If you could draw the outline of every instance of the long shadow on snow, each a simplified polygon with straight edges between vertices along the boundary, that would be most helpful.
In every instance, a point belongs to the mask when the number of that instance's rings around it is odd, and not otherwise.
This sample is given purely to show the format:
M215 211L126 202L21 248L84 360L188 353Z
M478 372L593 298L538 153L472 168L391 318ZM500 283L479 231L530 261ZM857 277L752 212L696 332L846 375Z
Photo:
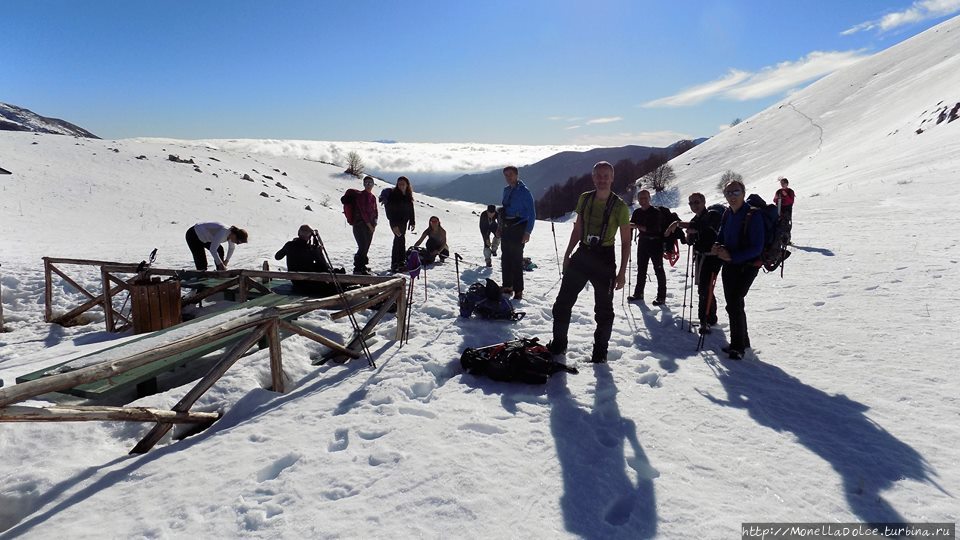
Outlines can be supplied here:
M621 416L616 400L617 390L609 364L596 364L593 370L596 377L593 410L587 411L576 402L566 385L566 375L562 374L549 382L547 391L551 406L551 427L563 475L564 491L561 502L566 529L585 539L630 538L653 538L657 531L657 517L653 479L659 475L650 464L638 439L634 422ZM625 442L629 442L634 457L626 457ZM635 479L628 472L627 465L637 474Z
M831 257L835 255L833 251L828 249L823 248L819 248L804 246L799 246L793 245L792 248L798 250L814 253L820 254L829 257Z
M237 426L308 395L340 384L363 366L362 360L356 360L332 376L313 380L319 374L311 374L300 381L300 386L287 394L280 395L264 389L254 390L244 396L219 420L206 430L176 443L155 449L144 455L119 457L103 465L90 467L50 488L34 503L33 508L41 508L71 489L95 476L103 470L127 461L125 466L109 472L52 507L5 531L0 532L0 538L15 538L21 536L50 518L94 496L104 489L129 480L132 474L145 465L172 454L187 450L211 437L230 430ZM333 365L322 373L334 369Z
M906 521L881 495L882 491L905 479L927 481L935 485L934 474L924 458L915 450L872 421L865 413L870 408L841 394L831 395L806 384L777 367L758 360L722 363L726 370L714 369L727 394L727 400L721 400L705 392L700 393L716 404L745 409L755 421L776 431L793 433L799 442L828 462L843 479L845 495L851 510L865 523L902 522Z
M678 367L676 360L677 350L689 348L689 356L694 355L699 335L682 330L676 327L672 311L666 307L659 309L651 309L643 303L636 305L640 309L645 329L645 334L637 324L632 309L627 308L628 320L634 333L633 343L641 349L649 350L652 355L656 357L661 368L669 373L677 372ZM707 336L707 342L714 341L721 332L718 328L714 328L713 332Z

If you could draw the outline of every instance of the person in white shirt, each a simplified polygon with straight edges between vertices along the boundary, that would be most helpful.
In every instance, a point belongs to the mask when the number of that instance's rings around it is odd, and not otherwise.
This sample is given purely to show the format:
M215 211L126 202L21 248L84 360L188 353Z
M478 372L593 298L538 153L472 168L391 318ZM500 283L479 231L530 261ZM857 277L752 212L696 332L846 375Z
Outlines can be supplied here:
M245 244L248 240L248 235L246 231L235 226L227 227L220 223L214 222L196 223L186 233L186 240L192 254L197 270L204 271L208 269L208 262L206 256L206 251L210 252L215 264L215 268L219 271L225 270L233 254L236 244ZM228 242L228 249L224 258L223 242Z

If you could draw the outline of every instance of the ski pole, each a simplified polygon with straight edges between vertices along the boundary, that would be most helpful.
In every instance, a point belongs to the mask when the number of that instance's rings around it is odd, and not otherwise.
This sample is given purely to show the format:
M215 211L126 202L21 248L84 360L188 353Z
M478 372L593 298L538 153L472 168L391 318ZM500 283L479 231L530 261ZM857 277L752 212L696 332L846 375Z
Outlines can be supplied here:
M344 307L347 311L348 317L357 335L358 340L370 367L375 368L376 365L368 348L366 342L366 336L363 335L362 330L357 321L352 310L348 304L344 295L344 291L339 280L333 270L332 262L319 235L318 231L314 229L312 239L320 249L328 269L328 272L333 279L339 297Z
M459 262L462 258L459 253L454 253L455 263L455 267L456 271L457 279L458 299L462 293L461 289L460 278L459 266Z
M717 274L711 274L710 287L708 291L708 295L707 304L704 312L708 318L714 299L714 289L717 277ZM701 324L700 330L700 334L697 345L697 351L701 350L704 344L706 335L704 326Z
M554 222L551 214L551 229L555 246L555 251L556 259L558 270L558 274L562 276L562 271L560 262L559 258L559 254L557 240L556 236Z
M688 282L690 267L690 259L691 247L688 243L688 254L686 264L684 287L684 295L682 304L681 317L681 332L684 327L684 320L686 315L687 309L687 303L686 305L687 297L687 292ZM692 297L691 299L691 306L692 304ZM691 328L692 326L692 320L691 322Z

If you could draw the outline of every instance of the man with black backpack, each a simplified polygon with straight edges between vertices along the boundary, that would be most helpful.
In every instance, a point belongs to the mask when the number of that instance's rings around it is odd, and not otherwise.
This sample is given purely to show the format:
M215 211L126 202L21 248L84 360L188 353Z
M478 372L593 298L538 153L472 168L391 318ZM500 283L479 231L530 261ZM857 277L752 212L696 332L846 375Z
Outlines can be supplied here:
M694 280L697 286L698 298L698 317L701 333L709 333L710 327L717 324L717 304L714 295L714 285L721 268L721 260L711 254L712 247L717 241L717 235L725 207L717 203L707 208L705 196L701 193L693 193L688 198L688 203L695 216L688 222L675 221L667 227L666 235L672 235L677 228L686 229L685 243L691 245L695 254L694 263Z
M723 214L717 242L710 252L724 262L721 273L726 307L730 322L730 344L722 349L733 360L740 360L750 345L745 312L745 298L759 271L765 240L765 228L764 217L750 205L745 203L745 188L742 182L734 180L726 185L723 192L730 207Z
M563 260L563 275L558 295L552 309L553 320L553 340L546 346L552 354L561 354L566 351L572 310L579 294L588 282L594 287L596 328L590 362L599 363L606 362L608 345L614 319L613 299L614 291L623 288L626 276L626 265L630 252L629 208L623 200L611 191L614 175L614 167L605 160L594 165L592 176L596 190L581 195L576 206L577 216ZM621 244L621 253L619 269L616 260L615 245L618 232Z
M358 245L358 249L354 257L354 274L369 275L370 271L368 264L368 253L377 223L378 216L377 199L372 192L375 182L374 177L366 176L363 180L364 191L349 189L341 199L348 222L352 226L353 234Z
M636 197L641 208L636 209L630 219L631 227L638 232L637 263L637 280L634 292L628 299L632 302L643 300L644 290L647 277L648 263L652 263L657 281L657 293L652 305L657 306L665 304L666 294L666 277L663 265L664 253L666 245L665 232L668 224L680 218L663 207L651 206L651 194L646 190L641 190Z

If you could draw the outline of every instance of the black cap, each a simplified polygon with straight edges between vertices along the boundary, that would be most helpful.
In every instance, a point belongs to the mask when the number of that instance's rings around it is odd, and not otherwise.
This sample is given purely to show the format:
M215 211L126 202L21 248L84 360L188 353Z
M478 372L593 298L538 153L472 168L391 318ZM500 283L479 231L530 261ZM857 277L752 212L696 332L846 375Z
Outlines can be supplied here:
M496 206L492 204L491 204L487 206L487 212L496 212Z

